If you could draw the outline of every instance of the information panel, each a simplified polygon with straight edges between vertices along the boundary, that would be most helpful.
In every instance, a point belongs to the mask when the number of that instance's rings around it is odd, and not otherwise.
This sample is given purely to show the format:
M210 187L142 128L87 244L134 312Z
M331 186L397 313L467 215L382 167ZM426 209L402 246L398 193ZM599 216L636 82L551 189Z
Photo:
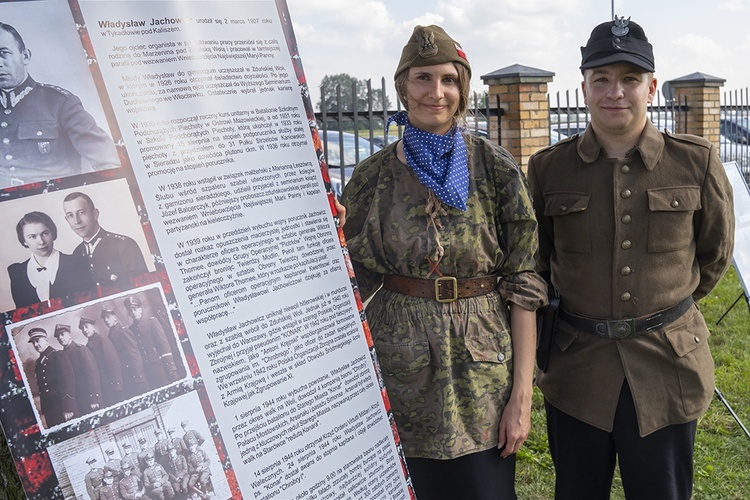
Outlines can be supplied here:
M0 420L29 498L131 498L149 497L204 498L414 498L335 210L311 104L285 1L182 1L48 0L0 3L0 40L12 61L0 75L0 148L0 206L4 214L0 307L6 320L0 347L0 380L3 400Z

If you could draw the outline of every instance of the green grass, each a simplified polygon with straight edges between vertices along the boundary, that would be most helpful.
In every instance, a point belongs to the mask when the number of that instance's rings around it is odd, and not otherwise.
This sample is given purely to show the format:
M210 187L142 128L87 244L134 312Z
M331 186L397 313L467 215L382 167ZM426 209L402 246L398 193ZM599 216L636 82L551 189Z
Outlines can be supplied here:
M732 267L712 293L699 303L712 334L709 340L716 367L716 385L747 429L750 425L750 314L745 300L740 300L717 326L716 323L743 291L735 271ZM708 411L699 421L696 440L695 459L695 477L693 500L729 500L750 498L750 441L727 409L718 399L714 398ZM517 493L520 500L547 500L553 498L554 484L554 472L547 446L543 400L540 392L535 389L532 413L532 432L518 456L517 473ZM623 499L624 495L619 479L616 475L611 499Z

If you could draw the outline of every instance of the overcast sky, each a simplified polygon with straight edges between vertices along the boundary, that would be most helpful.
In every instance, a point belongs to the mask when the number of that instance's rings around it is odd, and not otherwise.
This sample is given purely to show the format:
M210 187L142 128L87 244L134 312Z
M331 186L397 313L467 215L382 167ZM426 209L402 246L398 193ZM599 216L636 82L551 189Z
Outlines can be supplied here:
M608 0L287 0L306 76L311 87L314 104L318 101L320 81L327 75L346 73L359 79L372 78L379 89L381 77L385 77L391 103L395 105L392 88L393 74L402 48L416 25L439 24L462 45L472 65L472 89L479 92L486 90L480 76L514 64L519 64L554 72L555 76L549 88L552 93L580 87L580 46L584 45L593 27L611 19L612 3ZM750 0L615 0L615 14L629 16L643 27L655 50L656 76L660 82L699 72L726 79L724 90L744 89L750 85Z

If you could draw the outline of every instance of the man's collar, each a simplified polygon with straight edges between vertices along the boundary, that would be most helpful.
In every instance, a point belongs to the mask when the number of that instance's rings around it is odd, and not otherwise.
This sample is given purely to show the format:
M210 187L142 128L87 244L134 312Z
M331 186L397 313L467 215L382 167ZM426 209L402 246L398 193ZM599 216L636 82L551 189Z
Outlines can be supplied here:
M94 235L89 239L88 240L84 239L84 242L88 244L92 244L96 242L101 236L102 238L102 229L100 225L99 227Z
M37 84L28 74L23 82L14 88L9 90L2 89L0 93L0 107L7 108L15 107L25 96L35 88Z
M664 147L664 139L662 135L649 119L647 120L643 131L634 149L638 151L644 163L645 167L649 170L653 170L661 157ZM600 155L606 155L606 153L598 142L594 131L591 126L588 126L578 142L577 149L579 155L584 162L589 164L594 162L598 159Z

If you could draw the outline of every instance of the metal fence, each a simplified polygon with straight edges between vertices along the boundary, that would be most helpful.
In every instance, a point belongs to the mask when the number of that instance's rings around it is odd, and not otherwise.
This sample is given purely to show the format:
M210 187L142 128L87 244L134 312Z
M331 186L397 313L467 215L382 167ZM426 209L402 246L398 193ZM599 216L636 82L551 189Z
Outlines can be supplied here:
M737 161L746 180L750 180L750 108L749 89L729 91L723 93L720 115L720 152L722 161Z
M385 78L381 78L379 90L383 98L376 102L371 81L367 81L365 92L365 109L357 109L357 97L361 90L356 82L352 85L350 102L344 102L341 89L337 86L334 100L326 102L321 90L321 110L315 114L321 134L326 161L343 186L351 169L363 159L401 137L403 130L394 124L387 130L388 118L402 109L399 100L394 98L396 109L387 109L383 104L388 96ZM723 161L737 161L746 177L750 181L750 92L747 87L743 90L729 91L723 93L720 116L720 156ZM550 143L578 133L582 133L590 121L590 114L584 103L580 89L548 95L550 132ZM491 103L487 94L474 93L466 117L466 125L470 132L485 137L490 137L490 130L497 131L498 143L502 142L500 122L503 118L499 98ZM688 108L686 95L679 100L665 98L658 90L654 101L648 108L648 116L658 129L678 133L684 133L687 125ZM680 130L676 130L676 124L680 124Z
M563 95L559 92L548 96L549 106L551 136L549 140L553 143L560 139L576 134L581 134L590 121L590 114L583 101L580 89L572 91L565 91ZM649 105L647 113L650 119L659 130L667 129L671 132L685 132L685 130L675 130L675 123L685 124L680 128L686 128L688 107L685 95L681 102L665 99L660 91L657 91L654 101ZM682 120L678 119L678 114L682 114Z

